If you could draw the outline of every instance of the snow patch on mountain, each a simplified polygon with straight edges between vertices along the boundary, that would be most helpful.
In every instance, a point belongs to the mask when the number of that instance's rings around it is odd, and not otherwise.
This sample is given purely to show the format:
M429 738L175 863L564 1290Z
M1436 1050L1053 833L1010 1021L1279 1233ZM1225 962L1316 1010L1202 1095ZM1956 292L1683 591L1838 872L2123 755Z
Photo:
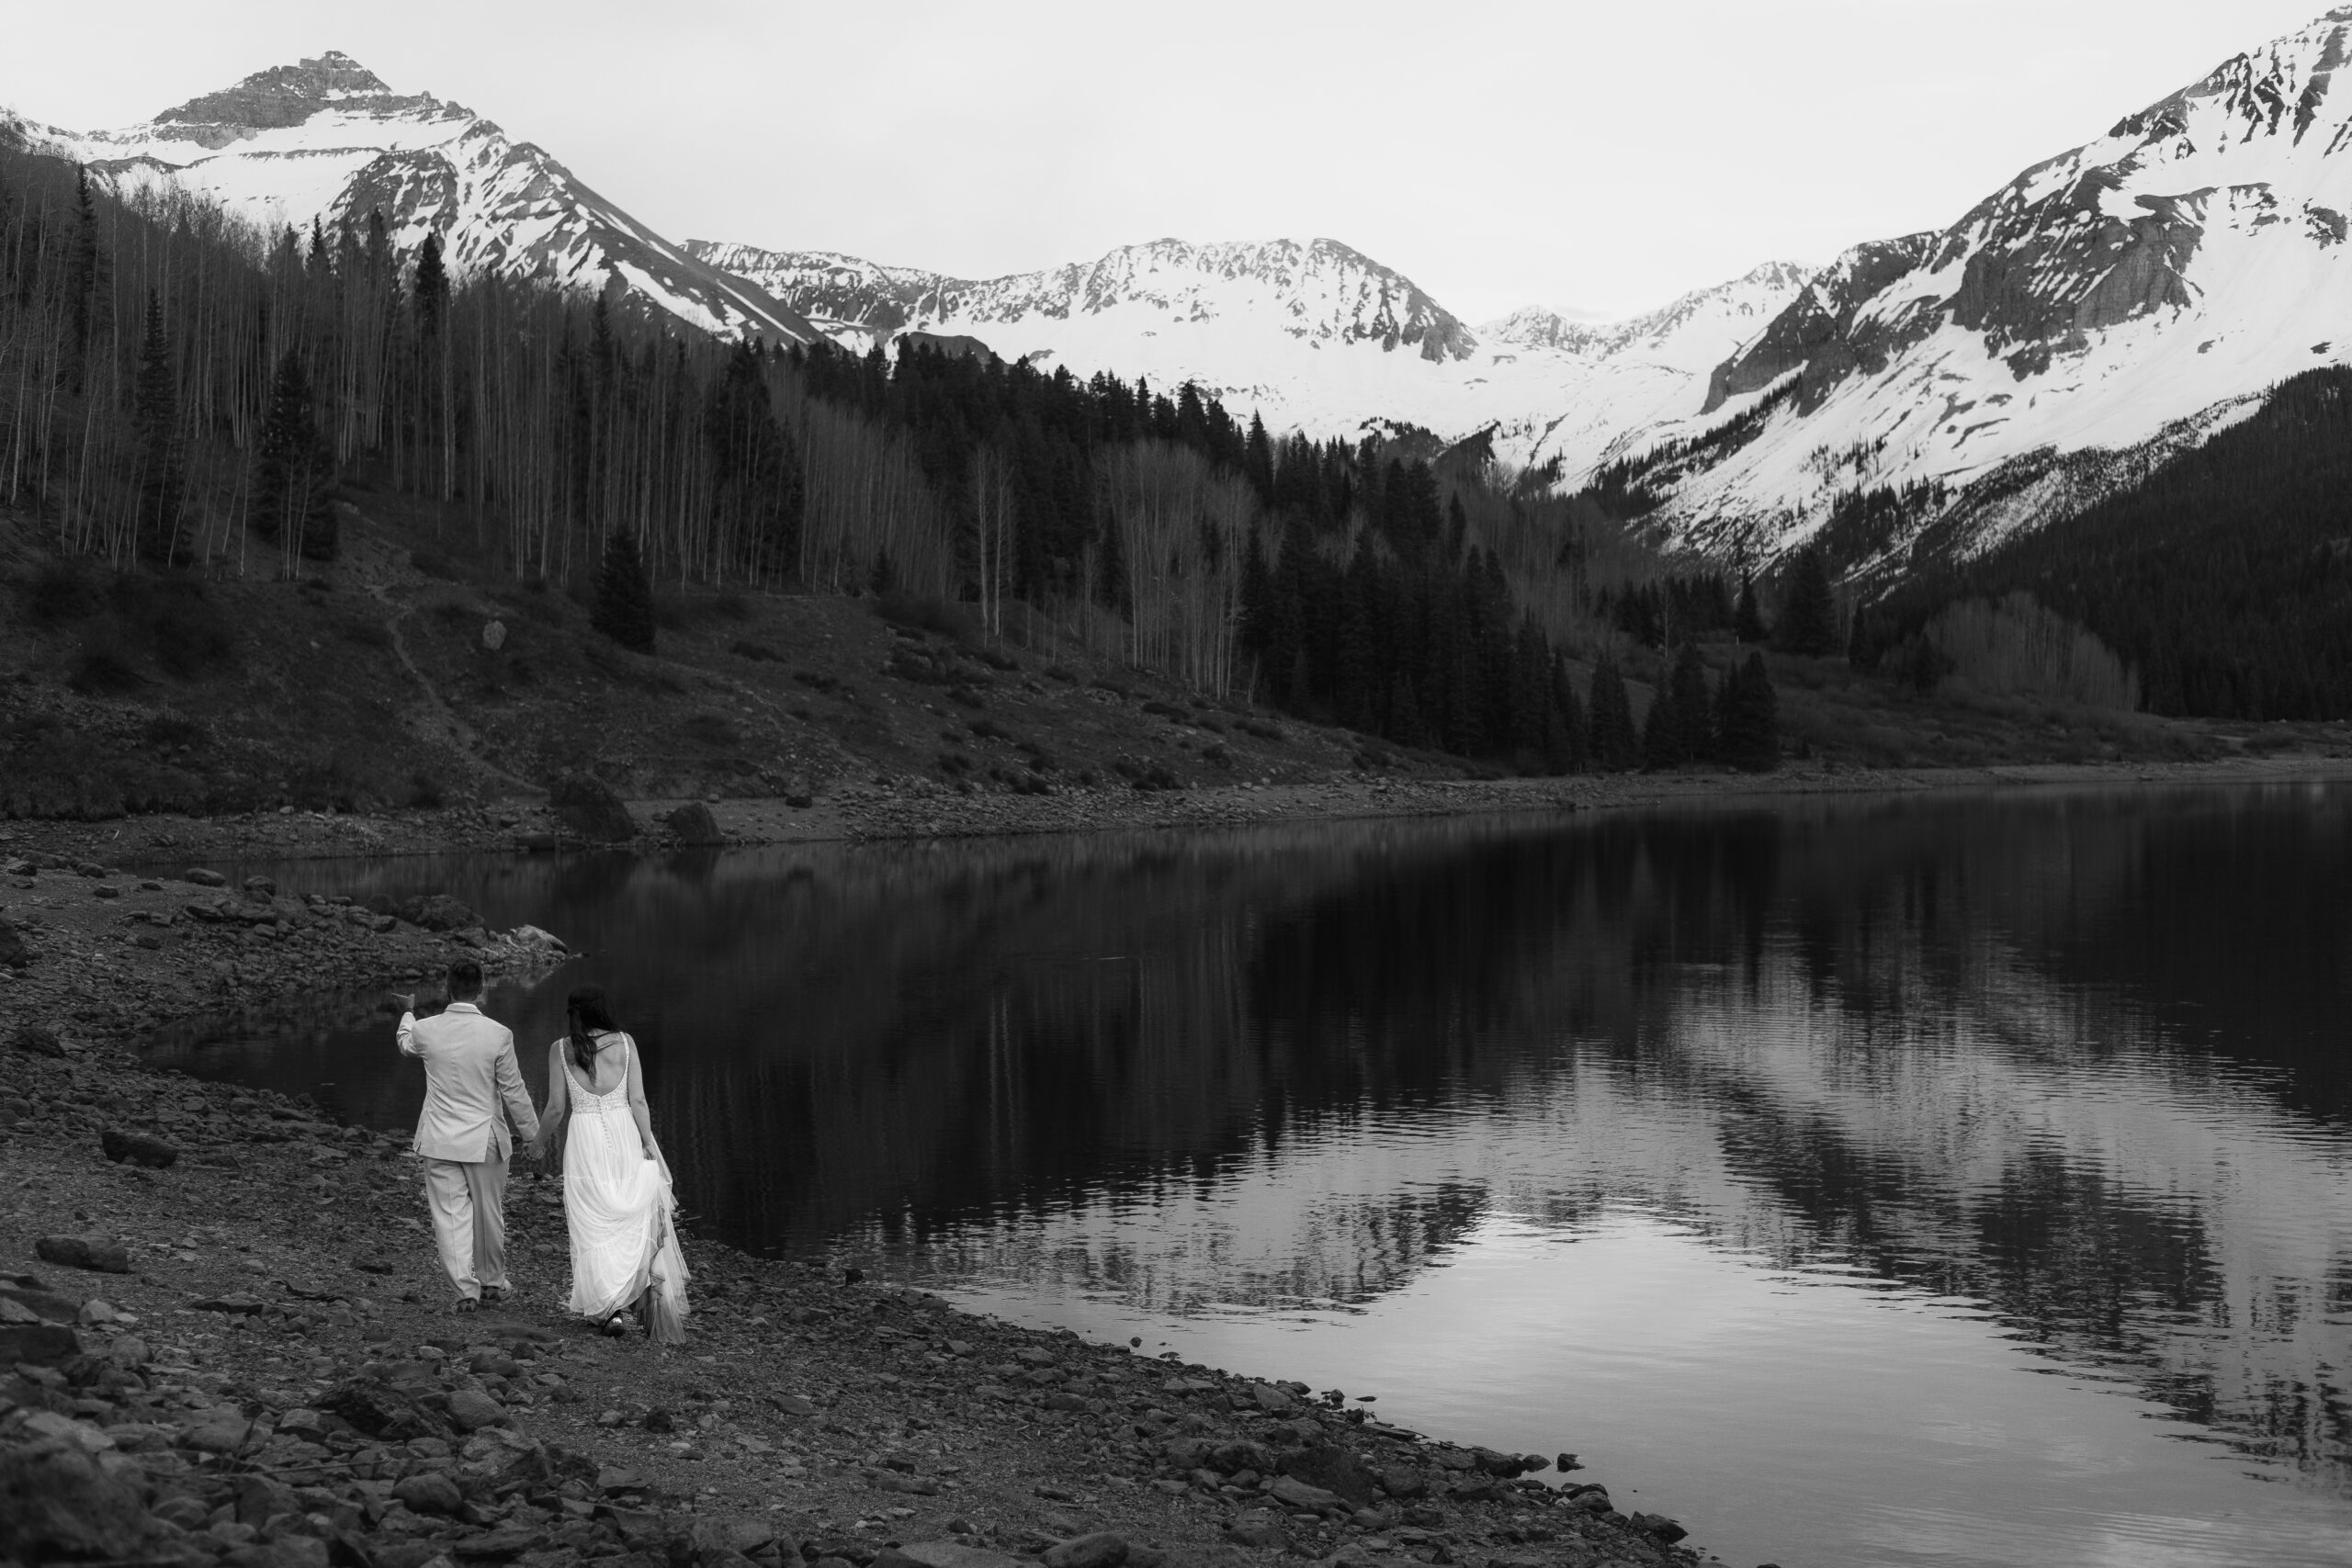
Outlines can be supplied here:
M2157 455L2248 415L2264 389L2308 368L2352 362L2352 95L2338 79L2352 51L2352 7L2220 66L2199 82L2117 123L2106 136L2026 170L1944 231L1858 247L1811 280L1777 319L1716 371L1703 412L1619 437L1621 456L1704 437L1753 403L1762 389L1795 377L1796 389L1759 436L1676 473L1661 521L1704 547L1783 547L1818 527L1841 490L1937 479L1956 490L2086 452ZM2097 498L2072 465L2064 502L2038 513L2045 522ZM2145 467L2128 460L2097 466L2117 485Z
M1191 379L1243 415L1257 412L1273 430L1302 429L1316 436L1353 436L1379 421L1412 423L1451 436L1494 428L1498 454L1521 466L1554 461L1579 476L1616 437L1648 422L1698 411L1713 367L1774 317L1806 280L1804 269L1779 263L1627 322L1569 330L1556 316L1529 310L1474 332L1404 276L1336 240L1197 244L1170 239L1114 251L1093 262L978 281L825 252L774 252L741 244L687 241L692 254L790 304L842 345L860 353L910 332L977 338L1010 360L1144 378L1165 390Z
M364 225L371 212L381 212L395 247L410 252L437 231L452 270L541 279L565 288L607 289L707 331L809 343L817 334L806 321L755 288L710 267L621 211L537 145L511 139L495 122L427 94L400 95L346 54L334 52L254 73L233 86L170 108L143 124L115 130L75 132L16 121L17 137L29 149L79 161L123 193L167 186L216 203L266 231Z

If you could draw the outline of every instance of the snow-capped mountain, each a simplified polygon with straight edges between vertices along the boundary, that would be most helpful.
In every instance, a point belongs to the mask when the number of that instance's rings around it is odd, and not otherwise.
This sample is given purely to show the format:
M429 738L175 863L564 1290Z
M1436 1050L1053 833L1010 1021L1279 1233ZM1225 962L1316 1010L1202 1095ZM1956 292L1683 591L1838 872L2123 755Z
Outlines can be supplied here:
M79 133L17 120L10 128L30 149L78 160L124 191L166 185L217 202L264 229L365 222L371 209L382 212L395 246L409 251L437 230L453 268L539 277L567 288L613 288L703 330L808 342L815 333L804 319L741 280L722 274L661 237L585 186L552 156L468 109L424 94L398 95L346 54L334 52L265 71L124 130Z
M1701 410L1617 440L1618 454L1673 453L1650 477L1666 522L1692 541L1728 548L1738 538L1771 549L1809 535L1842 491L1937 479L1956 491L1956 513L1936 533L1939 549L1969 551L2021 526L2048 524L2144 472L2151 459L2254 412L2267 387L2311 367L2352 362L2352 87L2340 70L2352 55L2352 6L2226 63L2198 83L2117 123L2103 137L2026 170L1943 231L1855 247L1813 279L1765 330L1716 369ZM1933 519L1923 513L1881 536L1846 542L1849 556L1899 563Z
M978 281L821 252L772 252L741 244L687 241L698 258L747 280L805 315L836 341L859 352L907 332L976 338L1003 356L1091 375L1100 369L1168 387L1193 379L1242 415L1256 411L1272 429L1302 428L1316 435L1352 435L1372 421L1414 423L1452 436L1496 426L1498 452L1526 465L1556 457L1580 473L1611 440L1657 419L1697 411L1713 368L1776 316L1807 279L1804 269L1779 263L1625 323L1581 327L1532 309L1474 332L1405 276L1332 239L1211 244L1166 240L1114 251L1094 262Z

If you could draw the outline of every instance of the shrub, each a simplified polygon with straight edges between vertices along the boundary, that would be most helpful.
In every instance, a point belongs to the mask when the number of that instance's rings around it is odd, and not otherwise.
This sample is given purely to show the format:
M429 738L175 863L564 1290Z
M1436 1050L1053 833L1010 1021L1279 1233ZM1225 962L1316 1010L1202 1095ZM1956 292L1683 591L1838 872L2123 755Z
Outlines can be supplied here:
M426 576L450 581L463 581L463 573L459 567L447 557L429 550L413 550L409 560L413 569Z
M339 634L346 640L362 647L381 650L391 649L392 637L390 628L380 622L371 619L358 619L344 622L338 628Z
M621 646L641 653L650 653L655 649L657 621L650 583L634 537L617 528L609 535L596 580L593 624L595 629Z
M211 601L200 581L183 581L148 583L142 589L117 593L127 613L139 615L161 669L176 679L189 680L232 666L235 660L236 638L232 619Z
M441 780L430 773L419 769L410 776L404 805L418 809L439 809L446 802L446 791Z

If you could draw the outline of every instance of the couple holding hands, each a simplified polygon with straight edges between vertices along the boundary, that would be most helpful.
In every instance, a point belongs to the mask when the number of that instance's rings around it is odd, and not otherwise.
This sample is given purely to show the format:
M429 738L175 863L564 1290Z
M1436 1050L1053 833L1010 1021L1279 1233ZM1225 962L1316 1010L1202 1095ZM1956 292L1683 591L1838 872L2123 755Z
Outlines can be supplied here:
M672 1178L650 1126L637 1045L616 1023L603 989L585 986L568 995L568 1033L549 1045L547 1107L536 1113L521 1076L511 1032L480 1010L484 977L478 963L460 959L447 970L448 1005L440 1013L418 1019L413 993L394 995L402 1009L397 1036L400 1051L424 1063L427 1093L414 1139L441 1260L458 1295L454 1311L470 1313L512 1296L505 1266L503 1203L510 1150L508 1114L534 1156L560 1162L570 1240L571 1291L566 1305L614 1335L640 1327L657 1344L679 1343L684 1337L687 1270L676 1240Z

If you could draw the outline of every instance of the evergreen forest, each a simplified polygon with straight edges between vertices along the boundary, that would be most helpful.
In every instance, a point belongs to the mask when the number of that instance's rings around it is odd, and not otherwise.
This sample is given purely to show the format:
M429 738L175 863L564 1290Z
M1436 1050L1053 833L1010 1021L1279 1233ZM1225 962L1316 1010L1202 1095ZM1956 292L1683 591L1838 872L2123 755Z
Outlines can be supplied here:
M0 503L37 513L58 545L125 571L299 575L337 557L347 505L373 490L419 498L515 579L605 584L600 626L625 646L651 646L642 583L964 601L991 637L1068 637L1214 697L1251 699L1395 742L1544 772L1642 761L1615 653L1730 635L1735 607L1720 576L1675 576L1598 508L1517 484L1479 456L1372 436L1354 444L1272 437L1189 384L1168 390L920 345L896 355L684 335L616 295L567 295L530 281L452 276L434 242L397 254L380 221L262 235L185 197L115 197L70 164L0 150ZM1712 694L1653 761L1725 756Z

